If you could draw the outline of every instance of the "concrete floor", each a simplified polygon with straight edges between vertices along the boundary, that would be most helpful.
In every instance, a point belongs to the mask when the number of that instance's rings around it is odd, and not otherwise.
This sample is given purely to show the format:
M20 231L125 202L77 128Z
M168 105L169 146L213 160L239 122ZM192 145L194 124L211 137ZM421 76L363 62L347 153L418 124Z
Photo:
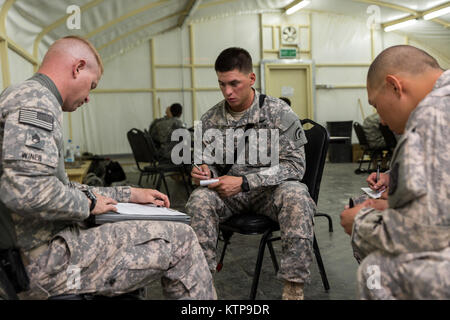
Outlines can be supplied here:
M327 293L324 289L315 259L311 269L311 282L305 288L305 300L347 300L356 299L356 272L358 265L353 257L350 242L350 237L345 233L340 225L339 215L350 196L361 194L361 188L366 186L366 174L357 175L353 172L357 167L357 163L332 163L326 162L320 192L318 206L319 212L327 213L332 217L334 232L329 233L327 220L322 217L317 217L315 223L315 231L331 289ZM260 236L245 236L236 234L231 238L231 243L228 247L222 271L214 275L215 284L219 299L224 300L243 300L248 299L255 265ZM266 250L256 299L279 300L281 297L283 282L277 279L273 267L268 250ZM170 192L172 197L171 202L173 208L183 211L187 199L186 194L182 185L169 178L168 180ZM123 165L126 172L128 183L137 184L139 173L131 161ZM160 283L155 283L147 288L147 298L152 299L163 299ZM273 243L278 257L280 256L280 240ZM151 183L146 183L144 178L144 186L152 187ZM224 242L219 241L219 253Z

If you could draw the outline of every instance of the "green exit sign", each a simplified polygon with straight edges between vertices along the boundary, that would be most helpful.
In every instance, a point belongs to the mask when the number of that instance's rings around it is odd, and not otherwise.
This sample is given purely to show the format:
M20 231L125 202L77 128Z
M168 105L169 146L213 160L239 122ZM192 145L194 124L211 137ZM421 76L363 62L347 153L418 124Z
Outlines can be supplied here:
M280 49L279 54L280 59L295 59L297 56L297 49L295 48L290 48L286 49Z

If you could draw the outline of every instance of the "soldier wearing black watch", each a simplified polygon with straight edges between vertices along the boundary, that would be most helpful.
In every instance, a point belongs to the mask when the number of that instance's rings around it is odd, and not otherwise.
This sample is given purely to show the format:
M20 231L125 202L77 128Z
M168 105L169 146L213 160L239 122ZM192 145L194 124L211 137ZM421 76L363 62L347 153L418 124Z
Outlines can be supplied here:
M249 187L248 181L246 177L244 176L242 176L243 182L242 180L241 188L243 192L248 192L250 190Z
M90 208L90 212L92 212L96 205L97 201L97 199L94 193L88 189L82 190L83 194L84 192L85 194L89 200L91 200Z

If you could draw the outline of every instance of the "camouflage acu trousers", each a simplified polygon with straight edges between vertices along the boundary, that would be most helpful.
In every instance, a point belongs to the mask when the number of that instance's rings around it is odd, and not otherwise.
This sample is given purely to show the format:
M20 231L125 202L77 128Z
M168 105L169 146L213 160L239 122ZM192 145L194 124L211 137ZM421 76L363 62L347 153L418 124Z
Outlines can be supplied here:
M65 230L55 237L47 250L34 260L26 267L31 281L31 292L27 298L40 298L36 295L44 293L48 296L68 294L93 293L106 296L112 296L132 291L145 286L157 279L161 279L164 296L171 299L212 299L216 296L211 274L197 239L191 227L183 223L148 221L128 221L102 225L98 227L79 231Z
M191 195L186 206L186 210L192 217L191 225L196 233L209 265L210 270L214 272L216 265L216 246L218 235L218 227L219 221L223 221L235 214L244 214L250 212L265 215L275 221L279 221L282 247L282 254L278 277L293 282L304 283L308 281L310 273L309 268L312 261L313 251L312 247L313 235L313 218L315 210L315 204L310 197L306 186L296 181L287 181L277 186L260 188L244 193L242 192L225 199L220 198L215 191L202 187L197 188Z
M373 252L364 259L358 269L357 275L358 281L358 290L359 298L364 299L379 299L383 300L394 299L450 299L450 247L438 252L407 253L396 256L387 255L379 251Z

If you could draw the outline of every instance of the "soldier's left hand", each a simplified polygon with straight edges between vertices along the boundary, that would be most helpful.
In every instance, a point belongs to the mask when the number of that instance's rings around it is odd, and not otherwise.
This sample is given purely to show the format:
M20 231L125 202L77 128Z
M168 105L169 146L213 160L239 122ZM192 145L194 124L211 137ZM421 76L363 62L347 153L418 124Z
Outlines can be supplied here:
M351 235L354 219L357 214L364 206L363 202L362 204L357 205L352 208L347 209L341 212L340 217L340 223L344 230L347 234Z
M218 193L221 198L225 198L230 197L242 191L241 187L242 183L242 177L226 176L220 176L222 177L218 177L219 181L215 183L208 186L209 189L213 189L214 190Z
M170 207L170 203L168 197L164 194L158 191L153 189L135 188L131 188L131 195L130 202L135 203L146 204L150 203L166 207Z
M380 211L382 211L388 208L389 207L388 202L387 200L383 199L369 199L362 203L366 207L370 207Z

